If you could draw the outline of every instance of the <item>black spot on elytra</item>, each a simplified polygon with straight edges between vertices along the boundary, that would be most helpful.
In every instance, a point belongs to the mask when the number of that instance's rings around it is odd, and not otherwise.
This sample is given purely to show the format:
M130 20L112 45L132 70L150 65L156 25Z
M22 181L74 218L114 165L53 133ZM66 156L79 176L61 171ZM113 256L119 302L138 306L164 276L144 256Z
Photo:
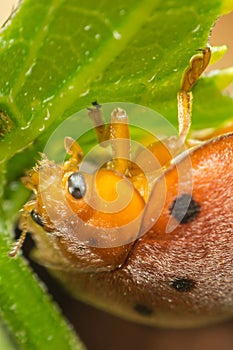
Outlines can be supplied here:
M32 218L34 222L43 227L44 227L44 223L42 218L38 213L33 210L32 209L31 214L30 212Z
M148 316L152 315L154 311L153 310L151 307L141 304L135 304L134 306L134 310L139 314L143 316Z
M171 282L170 286L179 292L187 292L193 289L195 285L195 283L192 279L184 278L177 278Z
M189 194L183 194L179 196L172 202L172 203L169 209L171 215L181 224L185 224L195 220L200 211L200 204L194 200L192 196Z

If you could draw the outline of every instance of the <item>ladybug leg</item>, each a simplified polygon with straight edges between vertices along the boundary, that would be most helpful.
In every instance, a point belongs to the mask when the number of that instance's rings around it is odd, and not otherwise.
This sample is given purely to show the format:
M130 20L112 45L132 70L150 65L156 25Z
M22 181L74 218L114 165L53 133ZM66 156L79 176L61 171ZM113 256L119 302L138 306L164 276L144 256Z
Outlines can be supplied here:
M130 136L128 122L128 117L125 110L118 108L114 109L111 115L111 119L110 124L106 125L104 122L102 115L101 106L95 103L94 108L88 108L88 115L91 119L94 125L99 143L105 148L110 142L112 149L112 156L113 160L109 162L108 167L117 171L128 176L129 172L130 148Z
M200 76L206 68L210 60L211 54L210 48L206 47L208 48L203 49L199 54L195 55L191 58L189 67L185 71L182 80L181 88L178 94L178 113L179 133L181 141L183 142L185 141L191 126L191 118L192 98L192 94L190 90Z
M9 253L10 258L11 257L15 257L19 251L23 244L25 240L27 234L28 224L28 220L32 211L36 206L36 201L30 201L26 203L23 208L20 212L22 213L21 218L22 228L22 232L19 239L15 242L12 248Z
M79 145L73 138L69 137L65 137L64 142L64 146L66 150L67 154L71 155L71 156L68 161L66 161L63 165L62 170L65 172L72 171L74 172L78 170L78 166L82 160L83 156L83 152L80 146Z
M110 132L110 137L112 148L113 155L113 159L111 163L111 168L127 176L144 199L146 201L148 197L148 181L145 175L140 167L133 163L131 159L130 138L130 134L128 122L128 117L126 111L122 109L117 108L112 111L111 117Z
M112 149L113 157L112 166L114 170L116 170L125 175L129 175L130 159L131 155L130 154L130 135L128 121L128 117L126 111L120 108L117 108L112 111L111 117L110 132L110 137Z
M177 97L178 101L178 124L180 141L183 143L185 142L191 126L191 118L192 98L192 94L193 93L180 90Z
M88 108L88 115L92 121L95 128L96 133L98 141L102 146L103 147L105 147L109 144L103 141L105 141L110 140L110 126L109 124L105 124L102 114L101 106L102 108L102 106L97 103L94 103L93 106L95 107L91 108Z

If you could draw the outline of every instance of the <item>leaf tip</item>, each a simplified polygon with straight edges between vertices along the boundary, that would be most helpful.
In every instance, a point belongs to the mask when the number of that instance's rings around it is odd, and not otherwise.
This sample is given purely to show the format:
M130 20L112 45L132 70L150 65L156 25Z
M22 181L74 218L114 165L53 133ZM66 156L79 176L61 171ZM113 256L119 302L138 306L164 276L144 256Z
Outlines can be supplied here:
M228 49L227 45L223 45L219 46L211 46L211 55L210 64L213 64L220 60L226 53L228 50Z

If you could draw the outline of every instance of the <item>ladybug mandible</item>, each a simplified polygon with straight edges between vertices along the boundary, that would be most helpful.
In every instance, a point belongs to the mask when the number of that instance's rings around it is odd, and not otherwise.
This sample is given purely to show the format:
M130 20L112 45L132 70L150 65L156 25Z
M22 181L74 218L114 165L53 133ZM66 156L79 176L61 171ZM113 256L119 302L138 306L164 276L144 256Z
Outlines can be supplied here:
M147 148L159 161L161 165L157 178L153 180L153 185L149 184L137 163L130 160L129 133L127 115L124 110L116 109L112 112L111 124L103 126L100 106L96 103L88 112L94 124L99 141L109 141L112 145L113 159L104 165L94 174L86 174L79 171L83 156L83 151L77 143L68 136L65 140L65 147L70 157L63 165L59 165L43 156L37 166L27 174L23 181L26 186L34 191L35 198L24 205L20 221L22 235L9 254L14 257L23 243L27 231L31 232L36 244L34 256L37 261L45 266L78 298L93 305L127 319L151 325L166 327L192 327L214 322L231 317L233 313L233 271L232 267L233 251L233 133L224 134L195 146L187 137L191 121L191 109L192 99L191 88L208 64L211 50L207 48L191 59L190 64L183 77L181 89L178 94L178 106L179 138L176 146L181 142L187 145L187 150L178 154L176 158L172 157L166 145L158 141ZM118 211L106 212L106 206L114 204L119 198L119 187L123 197L123 204ZM139 154L138 159L145 156ZM107 234L113 231L113 236Z

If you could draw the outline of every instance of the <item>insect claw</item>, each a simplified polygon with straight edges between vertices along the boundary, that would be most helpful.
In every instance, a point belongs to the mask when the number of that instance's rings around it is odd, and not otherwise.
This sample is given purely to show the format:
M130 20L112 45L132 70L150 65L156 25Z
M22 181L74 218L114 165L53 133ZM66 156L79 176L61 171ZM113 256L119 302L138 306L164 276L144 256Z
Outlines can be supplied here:
M94 107L87 107L88 112L89 111L98 112L101 110L102 107L103 106L97 103L99 102L95 101L93 103L92 101L92 106Z
M197 51L201 52L201 55L199 54L194 55L190 60L189 66L185 71L182 80L181 90L187 92L189 92L198 79L204 71L208 65L210 60L211 55L211 51L209 47L204 48L206 49L198 49Z
M95 108L99 109L103 106L101 105L96 101L98 100L92 102L92 106L97 107Z
M196 50L202 54L197 54L193 56L190 60L188 68L185 71L183 75L181 87L180 91L178 93L178 117L179 131L180 139L184 142L186 139L190 129L191 123L192 94L190 90L196 82L206 68L210 60L211 55L210 47L205 48Z

